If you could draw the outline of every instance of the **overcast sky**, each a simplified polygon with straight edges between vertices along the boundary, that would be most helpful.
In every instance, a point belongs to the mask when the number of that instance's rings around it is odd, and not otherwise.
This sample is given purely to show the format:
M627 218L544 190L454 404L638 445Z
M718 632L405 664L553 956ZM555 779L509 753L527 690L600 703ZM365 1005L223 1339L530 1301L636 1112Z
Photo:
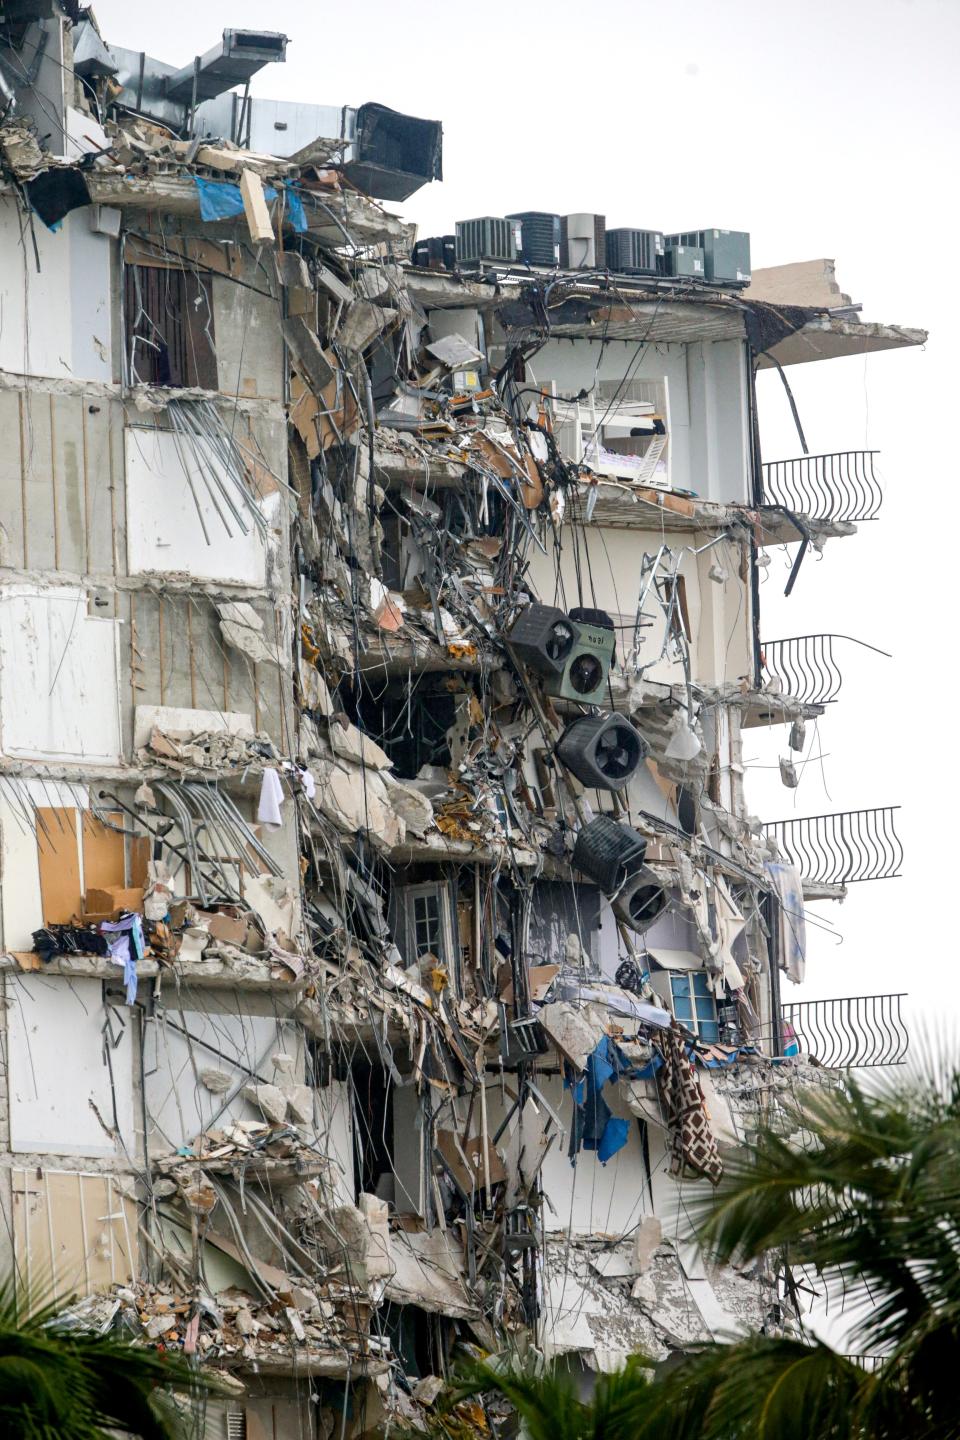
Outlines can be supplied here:
M795 367L789 372L811 451L877 448L886 499L879 519L806 560L792 597L784 601L785 551L775 551L763 590L763 634L769 638L833 630L895 652L890 662L851 647L841 653L844 689L807 748L828 758L806 768L798 791L785 790L773 770L749 771L750 807L764 819L901 803L899 826L906 853L904 879L855 885L844 905L820 905L811 917L835 927L839 938L813 931L804 997L909 990L913 1014L944 1019L960 1001L960 961L951 906L957 788L955 760L958 470L950 416L958 411L952 332L957 322L957 64L960 42L959 0L806 0L805 5L743 0L529 5L440 6L375 0L335 7L299 0L166 0L162 5L96 0L95 12L106 39L181 65L213 44L225 26L273 27L290 36L287 63L264 70L253 82L254 94L338 105L373 101L444 122L444 180L411 197L402 212L427 234L451 231L454 219L524 209L604 212L609 224L668 230L713 226L751 231L754 267L824 256L836 258L841 287L864 305L863 317L929 329L927 348ZM776 375L760 377L764 456L774 460L800 451ZM786 734L748 732L745 754L758 765L775 765Z

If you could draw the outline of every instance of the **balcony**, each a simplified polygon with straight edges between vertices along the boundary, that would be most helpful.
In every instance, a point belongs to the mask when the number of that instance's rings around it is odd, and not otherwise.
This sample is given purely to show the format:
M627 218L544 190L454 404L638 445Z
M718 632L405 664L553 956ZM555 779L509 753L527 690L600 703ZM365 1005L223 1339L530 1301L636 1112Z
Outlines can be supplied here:
M818 887L843 887L851 883L899 877L904 851L895 830L894 814L899 805L823 815L765 822L764 830L777 844L782 855L797 867L803 880L805 897L815 898L807 892Z
M763 464L764 504L771 506L780 506L807 519L834 522L849 522L876 519L882 502L882 493L874 471L874 451L851 451L805 456Z
M794 1002L785 1004L781 1008L782 1039L785 1050L792 1044L787 1025L792 1027L800 1053L827 1068L873 1067L904 1064L909 1046L909 1036L902 1018L900 1002L907 997L903 993Z
M841 689L843 677L834 654L834 641L846 641L891 659L889 653L852 637L833 634L816 634L761 642L764 669L768 677L779 680L782 687L782 695L803 704L824 705L835 701Z

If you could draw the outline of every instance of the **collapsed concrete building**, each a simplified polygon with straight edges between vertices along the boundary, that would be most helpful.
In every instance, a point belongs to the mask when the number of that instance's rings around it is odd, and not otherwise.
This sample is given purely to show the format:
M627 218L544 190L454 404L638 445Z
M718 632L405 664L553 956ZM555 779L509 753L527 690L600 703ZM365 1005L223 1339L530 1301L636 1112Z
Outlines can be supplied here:
M923 332L863 322L823 262L758 272L749 286L526 263L411 264L414 230L383 207L440 175L440 125L367 104L354 110L250 100L250 75L284 55L285 37L238 30L183 69L111 45L76 4L7 2L0 27L0 839L3 1095L0 1111L2 1233L18 1280L75 1299L77 1320L182 1350L229 1383L197 1422L207 1436L353 1436L424 1419L459 1351L537 1348L589 1374L640 1350L656 1360L730 1329L790 1326L797 1298L777 1261L746 1273L709 1271L686 1240L685 1206L721 1174L724 1155L801 1084L828 1083L832 1065L899 1060L906 1040L895 1008L877 1002L847 1049L843 1021L782 998L803 975L803 901L897 869L899 849L889 812L765 827L748 812L740 740L747 726L782 726L792 745L832 696L829 646L762 640L758 579L767 546L794 545L796 562L877 512L871 456L860 452L763 465L758 447L756 369L921 344Z

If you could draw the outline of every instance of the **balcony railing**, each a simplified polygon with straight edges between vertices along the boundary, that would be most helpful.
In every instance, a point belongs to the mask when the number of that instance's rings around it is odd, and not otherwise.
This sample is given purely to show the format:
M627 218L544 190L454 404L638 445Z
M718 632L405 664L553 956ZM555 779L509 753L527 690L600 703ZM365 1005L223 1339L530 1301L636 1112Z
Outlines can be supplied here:
M900 806L878 808L766 822L763 829L776 841L782 855L796 866L805 882L824 885L844 885L857 882L898 877L903 858L902 846L895 830L894 815Z
M901 1003L906 994L899 993L797 1002L781 1005L782 1024L792 1027L800 1054L813 1058L827 1068L871 1067L903 1064L909 1048L909 1036L902 1018ZM788 1030L783 1031L783 1049L788 1052L792 1041Z
M796 514L813 519L836 521L870 520L876 518L882 502L882 492L874 471L874 451L850 451L819 455L807 455L762 465L765 503L783 506Z
M781 680L784 695L806 704L826 704L835 701L842 686L842 675L834 655L834 641L848 641L891 659L888 653L852 637L833 634L817 634L762 642L763 665L767 675Z

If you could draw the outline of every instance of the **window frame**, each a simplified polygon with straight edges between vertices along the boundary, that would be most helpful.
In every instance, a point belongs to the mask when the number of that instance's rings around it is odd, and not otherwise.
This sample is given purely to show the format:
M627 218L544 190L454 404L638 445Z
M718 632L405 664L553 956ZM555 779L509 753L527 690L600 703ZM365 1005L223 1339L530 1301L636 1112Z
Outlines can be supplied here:
M720 1025L716 997L710 989L705 970L670 970L669 975L671 1009L675 1019L686 1029L706 1043L715 1044L720 1042ZM687 1017L679 1014L677 1008L677 1000L685 1001L690 1013ZM677 988L685 984L689 986L688 994L678 996ZM700 1013L700 1006L709 1006L711 1011L708 1017ZM705 1034L705 1028L713 1032Z

